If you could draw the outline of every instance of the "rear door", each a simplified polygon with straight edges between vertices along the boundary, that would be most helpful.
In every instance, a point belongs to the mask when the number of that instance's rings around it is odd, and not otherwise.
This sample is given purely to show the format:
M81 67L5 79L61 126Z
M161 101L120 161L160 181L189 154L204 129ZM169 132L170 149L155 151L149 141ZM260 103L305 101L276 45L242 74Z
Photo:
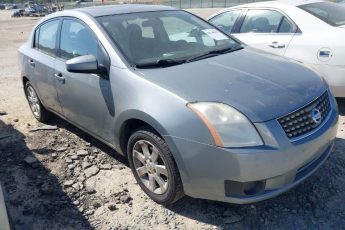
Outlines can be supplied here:
M89 54L95 56L100 61L99 57L101 46L96 37L86 24L74 18L64 18L62 22L59 43L59 50L55 65L55 77L57 89L62 108L64 115L68 120L99 137L108 141L109 133L109 127L105 127L105 121L114 116L114 102L112 98L109 79L94 74L80 73L72 73L67 71L65 62L68 60L80 56Z
M55 19L46 22L39 26L35 31L34 45L32 44L33 49L31 50L30 57L28 57L27 61L30 69L29 73L31 77L32 84L33 84L42 102L46 108L54 111L61 114L62 113L55 86L54 71L54 67L56 55L56 49L57 33L60 21L59 19Z
M273 9L249 9L246 13L244 18L238 30L233 32L234 36L250 46L272 53L279 55L284 55L289 44L293 37L297 31L297 26L285 15L281 12L277 10Z

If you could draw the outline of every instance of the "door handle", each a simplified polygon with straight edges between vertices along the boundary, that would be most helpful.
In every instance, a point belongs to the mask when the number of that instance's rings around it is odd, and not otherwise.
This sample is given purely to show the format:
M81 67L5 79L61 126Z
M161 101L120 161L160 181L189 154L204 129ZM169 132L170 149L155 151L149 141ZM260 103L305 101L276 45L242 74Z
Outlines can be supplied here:
M63 73L57 73L59 74L54 74L55 78L61 83L64 84L65 83L65 79L62 74Z
M35 62L31 59L29 59L28 62L30 66L35 67Z
M276 42L272 42L269 46L272 48L285 48L285 44L283 44Z

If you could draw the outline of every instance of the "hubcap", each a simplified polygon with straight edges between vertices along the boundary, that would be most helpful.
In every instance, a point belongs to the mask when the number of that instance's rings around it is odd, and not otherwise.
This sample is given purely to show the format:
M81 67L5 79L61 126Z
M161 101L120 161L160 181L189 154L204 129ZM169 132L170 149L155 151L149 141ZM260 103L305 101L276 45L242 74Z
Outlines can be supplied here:
M161 158L159 150L151 143L145 140L139 140L134 144L133 153L132 151L133 157L133 161L136 172L143 184L152 192L156 194L162 194L166 192L168 184L168 180L169 178L167 169L165 164L162 158Z
M39 117L40 115L40 106L39 102L38 97L35 91L32 87L33 86L28 86L27 89L27 96L29 104L30 107L33 113L36 117Z

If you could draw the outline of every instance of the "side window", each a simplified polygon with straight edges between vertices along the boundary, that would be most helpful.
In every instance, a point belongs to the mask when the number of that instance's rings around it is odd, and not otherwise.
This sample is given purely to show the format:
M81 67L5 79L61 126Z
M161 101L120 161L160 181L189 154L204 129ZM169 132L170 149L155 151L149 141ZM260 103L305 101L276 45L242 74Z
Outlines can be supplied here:
M90 31L84 25L77 21L68 19L64 19L61 30L60 51L60 57L66 60L72 59L72 58L89 54L93 55L97 57L98 46L98 42Z
M249 10L242 25L240 32L243 33L288 33L293 32L293 25L287 20L285 16L278 12L273 10Z
M58 30L59 20L54 20L56 21L51 21L46 23L41 26L40 27L38 35L38 41L35 41L36 44L38 49L50 55L54 55L55 51L57 32Z
M294 27L286 17L284 17L280 25L279 30L278 32L281 33L291 33L295 32L294 29Z
M242 10L236 10L232 11L228 11L216 16L210 20L211 23L216 26L220 29L226 33L230 34L236 21L241 14Z

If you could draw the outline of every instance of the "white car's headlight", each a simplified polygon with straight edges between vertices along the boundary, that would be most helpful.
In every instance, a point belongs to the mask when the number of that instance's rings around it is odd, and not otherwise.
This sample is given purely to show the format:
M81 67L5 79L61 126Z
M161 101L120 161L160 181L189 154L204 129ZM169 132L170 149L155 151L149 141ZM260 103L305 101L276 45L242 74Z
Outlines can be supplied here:
M197 103L188 103L187 106L195 112L203 121L205 123L214 139L216 145L222 147L241 147L258 146L263 145L262 140L253 124L241 113L235 109L227 105L221 103L209 102L199 102Z

